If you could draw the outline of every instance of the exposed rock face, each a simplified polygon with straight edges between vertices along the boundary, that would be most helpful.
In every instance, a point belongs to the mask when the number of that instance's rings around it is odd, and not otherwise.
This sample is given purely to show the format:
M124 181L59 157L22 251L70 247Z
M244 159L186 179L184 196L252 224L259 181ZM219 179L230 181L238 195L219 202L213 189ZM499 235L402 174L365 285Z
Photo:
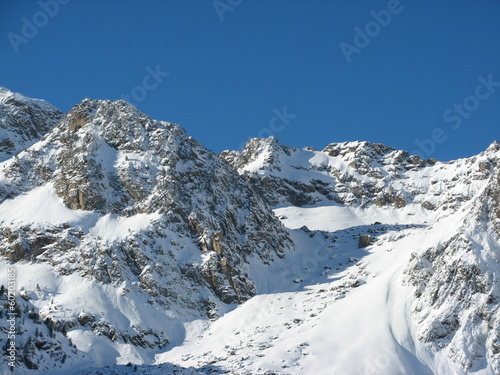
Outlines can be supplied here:
M0 161L3 161L18 153L22 150L30 146L40 139L53 128L63 115L63 113L43 100L31 99L1 87L0 88Z
M416 157L383 145L364 142L331 144L321 151L284 146L274 138L250 140L242 152L227 151L218 157L188 135L179 125L151 119L123 101L111 102L86 99L64 115L43 101L31 100L0 88L0 130L7 134L1 150L6 161L0 167L0 266L15 266L34 274L22 279L28 287L20 290L16 312L29 323L18 327L23 366L30 369L47 370L55 363L80 362L86 349L75 348L70 339L84 335L105 340L107 347L125 346L140 361L171 345L179 345L184 338L170 333L183 331L183 322L203 318L216 319L229 305L242 302L257 294L256 285L266 285L266 267L295 248L290 236L300 241L317 236L319 232L301 227L301 236L284 228L268 205L327 205L348 207L350 211L388 210L397 221L418 209L433 218L462 216L455 231L442 242L416 250L406 268L403 282L411 286L415 292L411 315L404 318L416 320L412 341L442 351L465 371L474 371L478 362L485 359L500 374L500 293L498 284L500 227L500 145L496 142L478 156L446 163ZM378 231L361 227L348 246L355 248L359 233L359 248L370 246ZM344 245L331 242L315 248L303 248L299 256L317 251L318 267L326 249ZM364 280L352 279L348 286L362 289ZM47 285L40 286L33 279L39 274ZM352 258L351 263L364 268L363 264ZM93 359L102 354L94 348ZM287 263L276 263L275 270ZM333 269L328 265L321 274Z
M271 261L274 256L282 254L284 248L291 246L291 242L279 222L263 203L231 168L174 124L154 121L122 101L113 103L85 100L66 115L57 127L38 148L30 150L5 168L6 174L12 176L12 183L25 191L46 181L53 183L55 193L63 199L65 205L74 210L90 210L98 213L129 216L156 213L161 216L155 226L158 233L162 227L174 226L176 232L186 234L197 243L200 249L209 256L201 272L219 296L226 302L242 301L255 293L253 283L237 270L247 256L258 255L265 262ZM32 257L43 253L43 246L38 250L31 244ZM88 237L82 236L79 251L82 255ZM24 258L20 249L11 258L17 260ZM122 279L118 274L104 280L110 282ZM47 260L54 259L54 253L50 257L45 254ZM93 240L87 246L96 246ZM225 266L220 265L223 257Z
M222 303L239 303L256 294L255 282L247 275L250 263L265 265L282 256L286 249L294 247L288 233L266 204L228 164L191 137L178 125L151 119L123 101L113 102L86 99L71 110L43 140L4 164L1 173L4 179L0 187L0 199L29 197L43 191L51 200L60 197L70 216L72 209L85 219L71 223L63 219L55 223L30 223L2 222L0 230L0 254L15 262L39 262L50 265L62 275L78 274L101 283L116 286L127 284L122 294L142 293L149 304L159 309L190 311L190 315L215 316ZM151 332L149 327L124 328L97 314L91 330L119 341L143 343L142 347L163 347L168 341L168 333ZM77 312L70 316L54 317L51 312L44 315L60 325L82 325Z

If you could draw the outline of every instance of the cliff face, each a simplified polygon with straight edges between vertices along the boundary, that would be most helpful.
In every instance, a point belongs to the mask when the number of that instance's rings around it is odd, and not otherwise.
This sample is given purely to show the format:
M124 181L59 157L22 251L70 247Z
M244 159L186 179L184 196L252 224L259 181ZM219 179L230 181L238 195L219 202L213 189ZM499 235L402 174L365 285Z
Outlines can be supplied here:
M413 311L417 326L415 333L417 340L431 346L435 352L441 350L465 371L475 371L487 358L496 374L500 372L500 286L498 280L500 265L500 232L499 199L500 195L499 172L498 163L494 172L481 194L475 198L468 210L469 214L457 227L455 233L449 236L435 246L421 249L413 254L405 272L407 281L415 287Z

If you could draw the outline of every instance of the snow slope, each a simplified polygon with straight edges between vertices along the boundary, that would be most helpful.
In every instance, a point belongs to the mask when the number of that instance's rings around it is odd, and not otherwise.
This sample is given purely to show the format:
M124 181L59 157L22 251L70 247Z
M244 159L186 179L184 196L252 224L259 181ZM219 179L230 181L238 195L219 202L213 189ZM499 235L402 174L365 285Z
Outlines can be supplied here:
M346 219L346 229L339 229L334 223L330 229L336 238L330 250L323 250L325 254L310 252L316 242L307 236L299 247L300 254L290 254L275 270L282 275L277 283L269 286L267 290L202 330L200 323L189 323L187 339L183 345L157 357L158 362L168 361L179 364L195 365L209 362L230 369L232 373L251 374L277 373L288 374L463 374L495 374L493 368L485 363L479 363L467 372L445 355L414 339L418 325L413 317L414 289L404 281L406 268L413 253L421 247L426 248L452 236L466 215L462 212L430 225L386 226L359 226L356 220L349 227ZM309 230L325 230L325 219L329 218L328 210L322 210L307 221ZM375 243L364 249L357 249L357 237L369 228L375 232ZM303 218L289 215L287 221L291 227L303 225ZM283 280L289 280L288 284L283 285ZM444 311L448 306L440 306Z
M431 224L416 224L394 225L389 224L361 225L356 219L349 223L346 214L344 228L339 228L334 222L329 231L325 229L328 210L319 211L307 220L308 228L290 230L298 251L290 253L282 260L272 265L273 271L262 276L262 269L257 267L253 271L267 281L258 286L258 295L214 321L203 319L184 323L186 333L184 343L156 356L156 364L174 364L184 367L200 368L213 365L212 373L251 374L316 374L320 375L347 374L434 374L438 375L461 374L497 374L499 361L487 356L483 346L483 356L468 369L455 362L454 352L418 341L418 332L426 326L415 317L415 288L408 280L411 260L423 249L428 249L453 237L464 223L469 222L467 209L437 220ZM373 244L365 248L358 248L359 235L369 233L373 236ZM293 216L289 210L287 222L290 227L299 227L304 223L301 215ZM435 320L442 311L452 309L452 300L435 310L426 310ZM108 370L99 369L105 374L127 374L127 368L112 367ZM146 374L154 370L138 366L138 373ZM429 217L414 215L415 220L422 222ZM381 217L367 215L368 221ZM489 265L492 270L498 267L497 263ZM493 244L498 252L498 239Z

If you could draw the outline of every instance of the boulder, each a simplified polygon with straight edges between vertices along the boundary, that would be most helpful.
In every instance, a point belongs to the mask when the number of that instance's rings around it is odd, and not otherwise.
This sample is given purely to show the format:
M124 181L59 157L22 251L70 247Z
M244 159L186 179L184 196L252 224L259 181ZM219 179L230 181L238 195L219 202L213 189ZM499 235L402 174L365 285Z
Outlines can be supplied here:
M368 246L372 244L372 237L369 235L361 235L359 239L359 243L358 246L359 248L363 248Z

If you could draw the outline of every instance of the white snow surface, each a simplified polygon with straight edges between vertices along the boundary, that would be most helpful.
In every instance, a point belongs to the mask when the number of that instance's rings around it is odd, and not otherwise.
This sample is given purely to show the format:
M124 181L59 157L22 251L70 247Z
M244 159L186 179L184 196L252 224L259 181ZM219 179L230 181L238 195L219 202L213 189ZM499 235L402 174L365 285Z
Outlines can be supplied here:
M79 222L90 216L94 216L92 212L77 210L72 210L68 208L63 204L62 199L58 198L54 193L52 183L47 184L36 188L26 193L16 197L5 201L0 204L0 221L4 223L20 224L23 223L35 223L41 225L50 225L64 223L72 223Z
M342 374L426 375L470 374L485 375L495 374L488 365L479 366L466 373L448 358L445 350L437 351L415 340L415 333L418 328L412 315L414 288L404 283L404 272L412 253L441 243L452 237L468 218L473 200L452 214L444 215L411 204L401 209L373 207L364 208L325 203L310 207L281 206L273 210L289 230L298 249L267 267L253 265L250 276L256 281L258 295L238 306L231 306L217 319L192 319L177 312L155 310L137 293L121 294L125 284L118 288L93 281L78 275L58 275L48 265L34 263L0 264L0 283L6 284L7 268L15 266L19 290L41 290L29 295L31 303L43 312L58 310L58 314L78 315L83 311L105 318L118 327L139 325L143 322L167 333L171 342L165 350L150 351L131 345L114 343L106 337L93 334L88 328L76 327L68 331L68 336L88 360L75 362L70 369L44 372L48 374L124 374L133 373L152 374L175 373L184 374L228 372L232 374L310 374L327 375ZM91 212L67 209L54 193L51 185L47 184L0 205L0 219L11 224L36 223L41 226L69 222L79 225L86 232L110 242L143 229L159 218L156 214L138 214L131 217L99 216ZM371 228L374 243L366 248L358 248L359 235L367 233ZM128 362L139 366L125 366Z

